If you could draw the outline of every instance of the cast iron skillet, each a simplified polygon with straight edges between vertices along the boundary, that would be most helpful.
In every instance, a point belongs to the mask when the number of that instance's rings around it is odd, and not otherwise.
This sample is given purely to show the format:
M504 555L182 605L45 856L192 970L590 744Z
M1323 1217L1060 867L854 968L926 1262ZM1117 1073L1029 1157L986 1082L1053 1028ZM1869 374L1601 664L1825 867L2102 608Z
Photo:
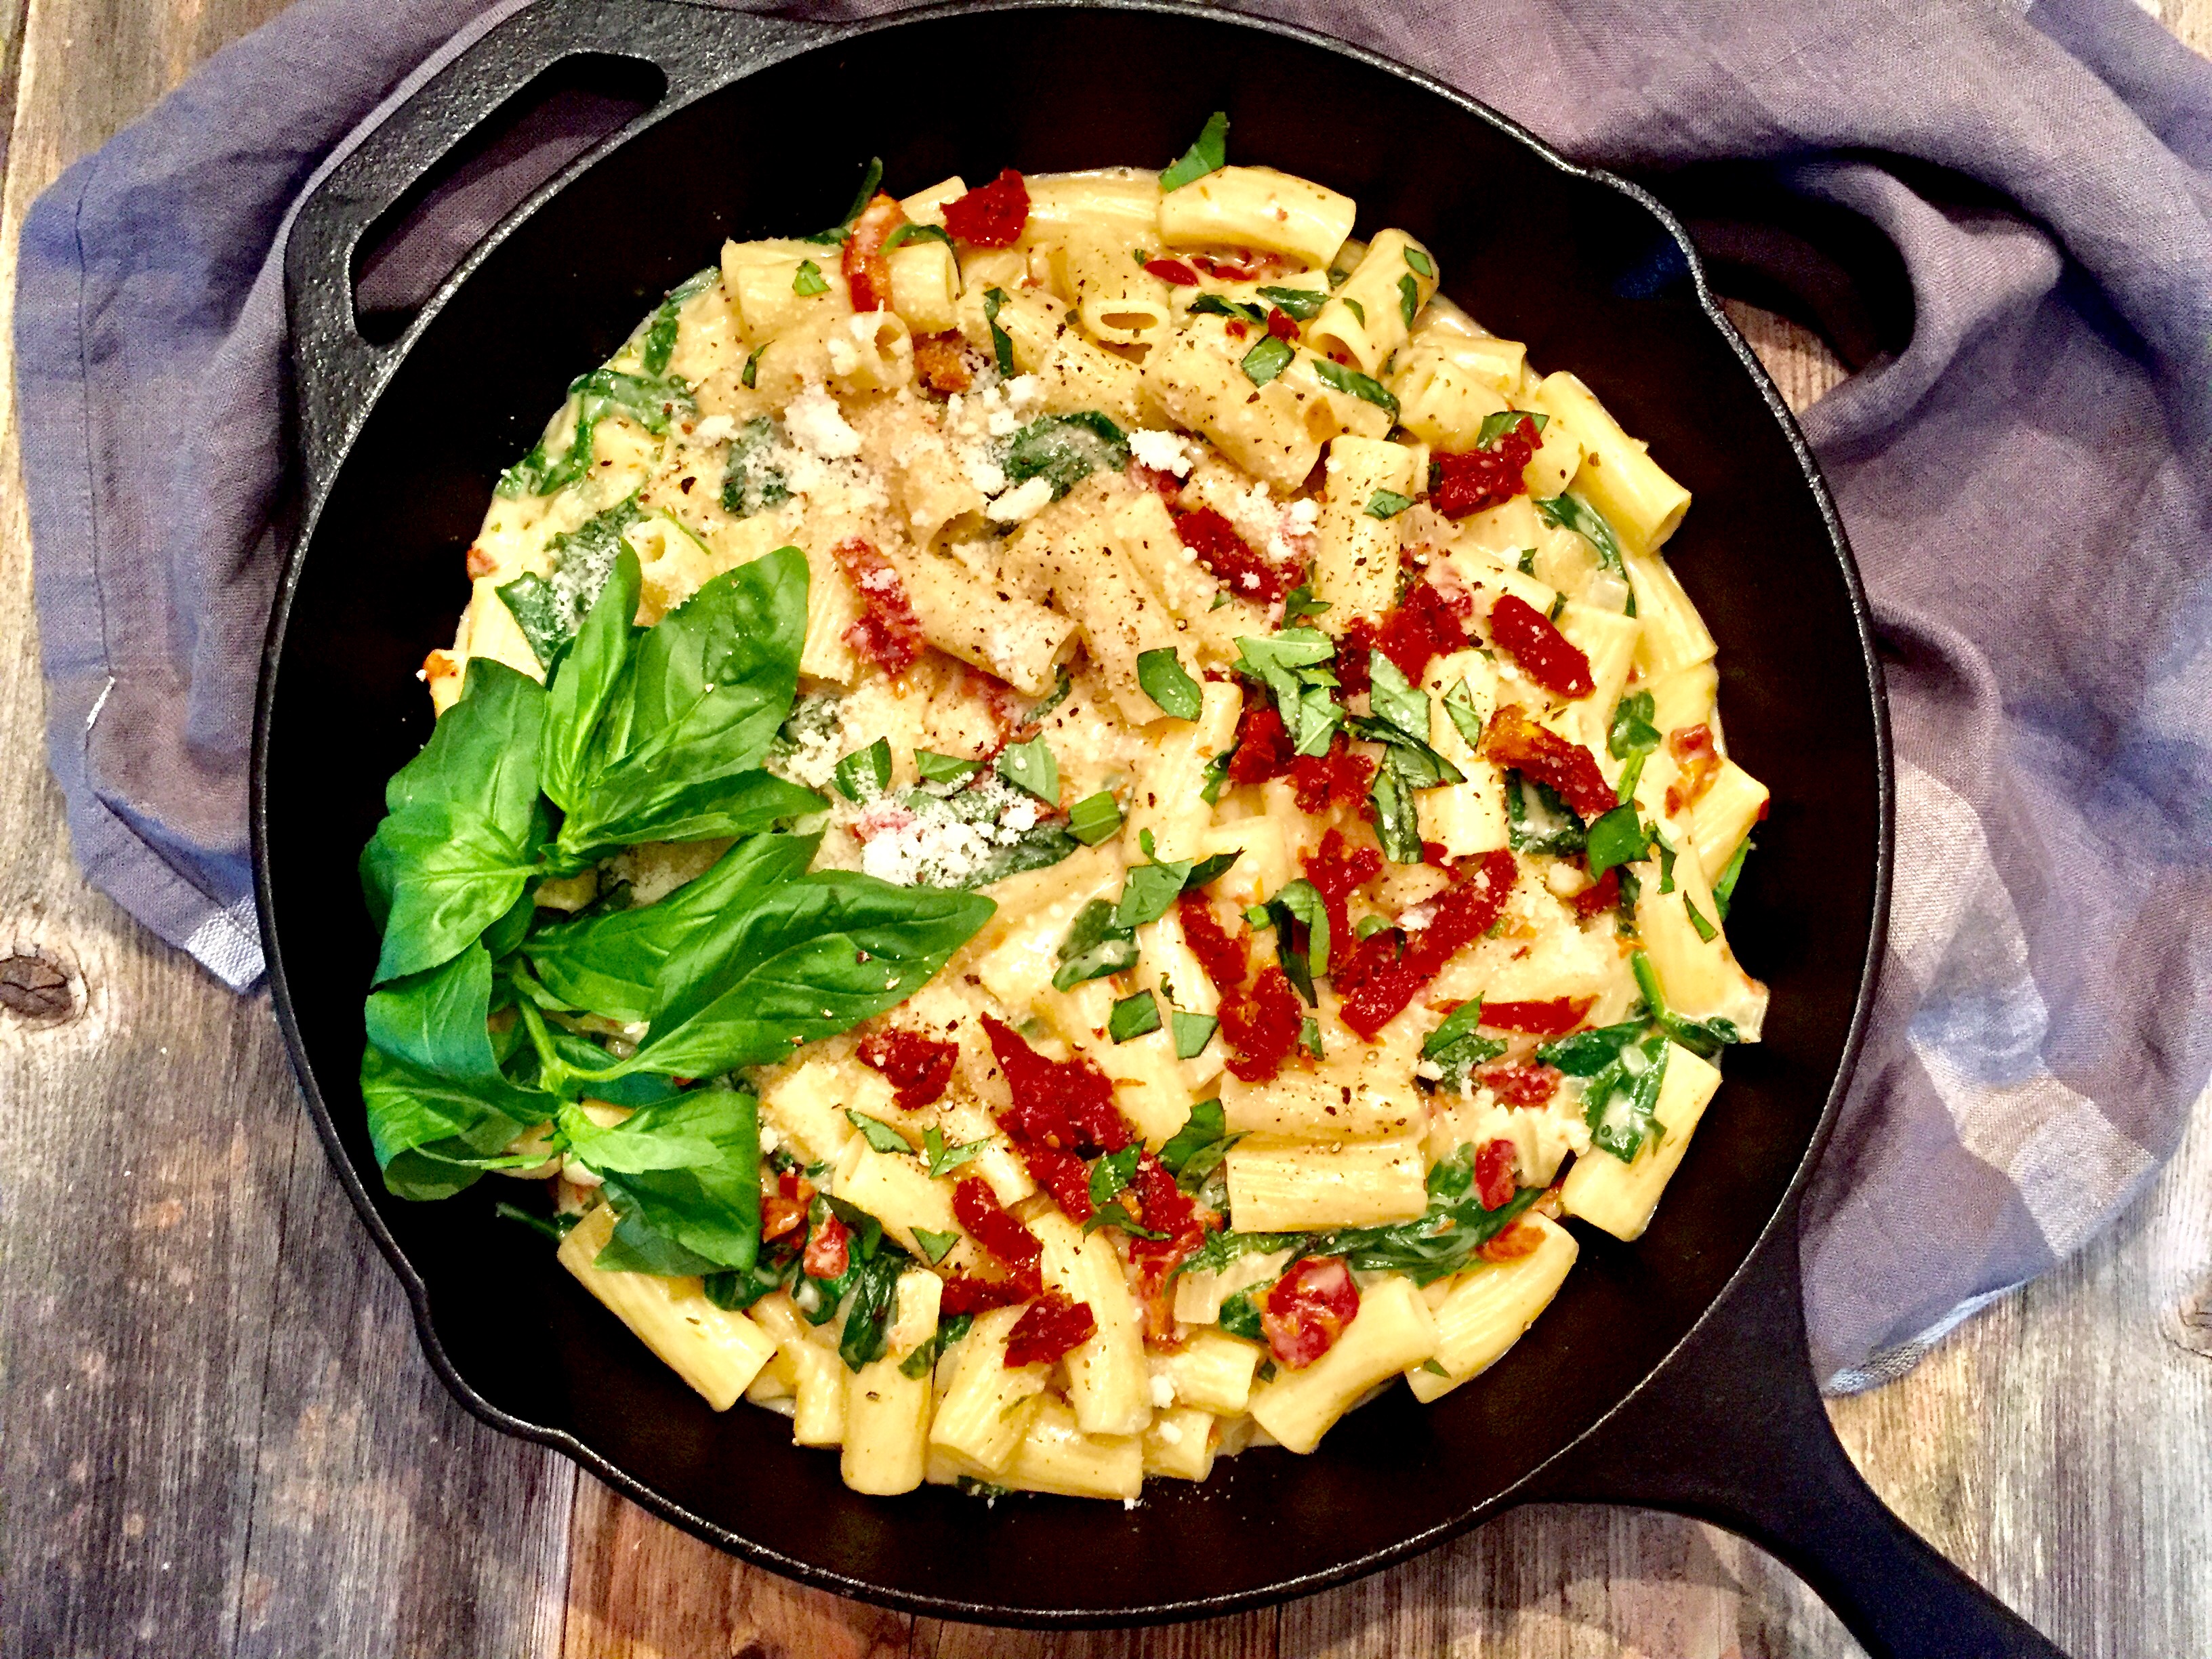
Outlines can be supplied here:
M1717 311L1679 227L1643 191L1565 161L1494 112L1383 60L1290 28L1171 4L949 8L872 24L805 25L649 0L546 0L488 35L397 112L306 203L287 256L305 505L265 653L254 771L260 910L275 1001L316 1123L364 1220L409 1291L429 1359L466 1406L499 1428L556 1446L636 1500L712 1542L802 1581L924 1613L1043 1626L1134 1623L1215 1614L1335 1584L1428 1548L1513 1504L1536 1498L1635 1502L1700 1515L1758 1540L1802 1572L1875 1654L2051 1654L2055 1650L1906 1530L1863 1483L1828 1428L1808 1364L1796 1268L1796 1199L1856 1051L1884 935L1892 781L1880 675L1861 586L1819 473L1772 386ZM1224 1462L1203 1488L1155 1482L1137 1510L1048 1498L981 1504L939 1488L888 1503L846 1492L833 1456L792 1449L784 1419L751 1408L714 1414L555 1266L535 1237L493 1218L494 1180L455 1201L417 1206L385 1194L367 1144L356 1079L374 941L354 861L380 814L383 780L425 739L432 717L413 672L467 598L462 564L497 470L526 447L571 375L610 351L651 302L731 235L787 234L833 219L865 157L882 155L891 186L1169 158L1217 106L1231 113L1233 155L1324 180L1358 198L1363 230L1403 224L1436 249L1451 295L1545 367L1579 372L1697 496L1669 554L1718 638L1731 745L1775 793L1732 922L1737 950L1775 994L1765 1042L1730 1052L1725 1085L1648 1234L1632 1246L1582 1228L1583 1258L1553 1309L1490 1375L1426 1410L1400 1390L1348 1419L1310 1458L1268 1450ZM647 77L660 101L539 191L477 246L396 344L371 345L357 329L352 277L365 233L518 89L582 53Z

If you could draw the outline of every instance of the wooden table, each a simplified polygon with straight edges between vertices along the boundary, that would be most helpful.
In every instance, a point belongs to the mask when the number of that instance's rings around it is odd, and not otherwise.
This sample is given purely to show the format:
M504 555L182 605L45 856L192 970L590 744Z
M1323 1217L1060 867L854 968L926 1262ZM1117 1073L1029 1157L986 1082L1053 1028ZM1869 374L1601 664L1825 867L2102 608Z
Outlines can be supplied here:
M32 1655L461 1655L860 1659L860 1656L1339 1656L1853 1655L1860 1650L1796 1580L1756 1549L1703 1524L1640 1512L1530 1507L1402 1568L1280 1609L1164 1632L1043 1637L914 1620L799 1589L732 1561L645 1515L556 1455L493 1434L455 1405L423 1363L400 1293L343 1200L299 1103L265 997L235 999L86 886L69 858L60 796L45 770L30 562L10 395L0 434L0 955L59 969L61 1018L18 993L0 1018L0 1248L9 1293L0 1309L0 1491L6 1503L0 1650ZM2080 1656L2212 1654L2212 1105L2202 1102L2187 1143L2155 1190L2078 1261L1973 1321L1901 1383L1832 1407L1841 1434L1875 1487L1913 1526ZM0 0L0 106L9 135L0 225L0 306L11 307L15 241L28 203L64 166L137 116L207 54L277 10L282 0ZM1772 317L1740 318L1796 401L1809 401L1836 374L1816 343ZM2212 52L2212 0L2166 0L2166 21Z

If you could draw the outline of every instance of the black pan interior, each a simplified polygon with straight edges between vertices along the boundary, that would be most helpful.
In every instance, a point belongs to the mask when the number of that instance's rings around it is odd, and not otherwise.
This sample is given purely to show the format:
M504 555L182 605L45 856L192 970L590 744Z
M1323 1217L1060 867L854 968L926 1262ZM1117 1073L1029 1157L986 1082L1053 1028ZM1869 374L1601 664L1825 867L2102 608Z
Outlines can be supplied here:
M1350 1575L1457 1528L1595 1423L1668 1353L1739 1264L1777 1207L1814 1132L1846 1045L1875 902L1880 790L1875 709L1844 562L1787 431L1697 296L1682 253L1655 214L1615 187L1565 172L1503 126L1389 70L1318 46L1219 20L1093 10L951 17L884 28L790 60L678 110L591 167L495 248L426 327L349 451L312 533L278 657L265 744L265 853L276 963L312 1080L395 1244L427 1288L427 1336L479 1406L561 1438L677 1519L783 1569L872 1598L1000 1619L1093 1621L1206 1611ZM1627 1247L1583 1229L1583 1263L1534 1330L1486 1377L1425 1411L1400 1390L1343 1424L1311 1458L1267 1450L1223 1463L1203 1489L1154 1482L1139 1508L1022 1498L985 1505L940 1489L884 1502L846 1492L833 1455L790 1448L785 1420L750 1407L713 1414L559 1270L534 1236L492 1217L497 1179L453 1202L414 1206L383 1194L362 1130L355 1077L374 939L357 893L353 860L380 814L382 780L425 739L432 717L414 672L468 598L462 562L497 470L527 447L569 378L611 350L661 290L711 258L722 237L787 234L835 220L866 157L881 155L894 191L963 176L1164 161L1219 107L1231 114L1231 153L1318 179L1358 198L1361 233L1401 224L1437 250L1449 294L1544 368L1577 371L1697 497L1669 555L1720 641L1723 707L1733 750L1776 794L1730 927L1740 954L1775 992L1765 1042L1731 1052L1728 1081L1646 1237Z

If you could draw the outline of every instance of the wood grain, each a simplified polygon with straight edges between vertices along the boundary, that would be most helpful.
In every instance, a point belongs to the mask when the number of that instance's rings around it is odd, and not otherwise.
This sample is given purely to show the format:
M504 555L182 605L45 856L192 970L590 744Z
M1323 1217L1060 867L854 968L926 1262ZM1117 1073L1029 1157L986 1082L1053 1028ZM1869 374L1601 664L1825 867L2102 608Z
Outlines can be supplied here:
M0 999L0 1251L10 1293L0 1305L0 1491L7 1495L0 1651L33 1655L562 1655L563 1659L1381 1659L1381 1656L1849 1656L1859 1650L1794 1577L1749 1545L1695 1522L1639 1512L1530 1507L1395 1571L1273 1611L1161 1632L1034 1635L893 1616L762 1575L661 1524L554 1455L486 1431L453 1405L421 1359L402 1297L363 1240L300 1109L264 999L235 1000L88 890L69 861L59 798L45 772L28 560L11 396L0 414L0 953L52 966L59 991L27 1019ZM1900 1383L1831 1407L1838 1431L1877 1490L1929 1538L2080 1656L2211 1654L2212 1490L2212 1096L2154 1193L2076 1261L1971 1322ZM9 337L15 236L38 190L280 0L0 0L0 126L7 143L0 219L0 343ZM1815 339L1776 318L1734 312L1793 404L1802 406L1840 373ZM2212 0L2164 0L2164 21L2200 50L2212 51Z

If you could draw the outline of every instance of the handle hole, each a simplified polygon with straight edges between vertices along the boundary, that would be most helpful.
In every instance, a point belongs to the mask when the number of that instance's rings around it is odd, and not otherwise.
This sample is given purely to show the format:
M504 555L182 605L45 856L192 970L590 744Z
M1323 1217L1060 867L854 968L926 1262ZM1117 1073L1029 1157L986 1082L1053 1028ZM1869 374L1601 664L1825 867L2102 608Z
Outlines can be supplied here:
M659 67L638 58L591 52L568 57L543 70L457 142L370 226L356 244L351 270L356 329L372 344L389 343L403 334L430 296L498 220L571 161L659 103L668 88Z

